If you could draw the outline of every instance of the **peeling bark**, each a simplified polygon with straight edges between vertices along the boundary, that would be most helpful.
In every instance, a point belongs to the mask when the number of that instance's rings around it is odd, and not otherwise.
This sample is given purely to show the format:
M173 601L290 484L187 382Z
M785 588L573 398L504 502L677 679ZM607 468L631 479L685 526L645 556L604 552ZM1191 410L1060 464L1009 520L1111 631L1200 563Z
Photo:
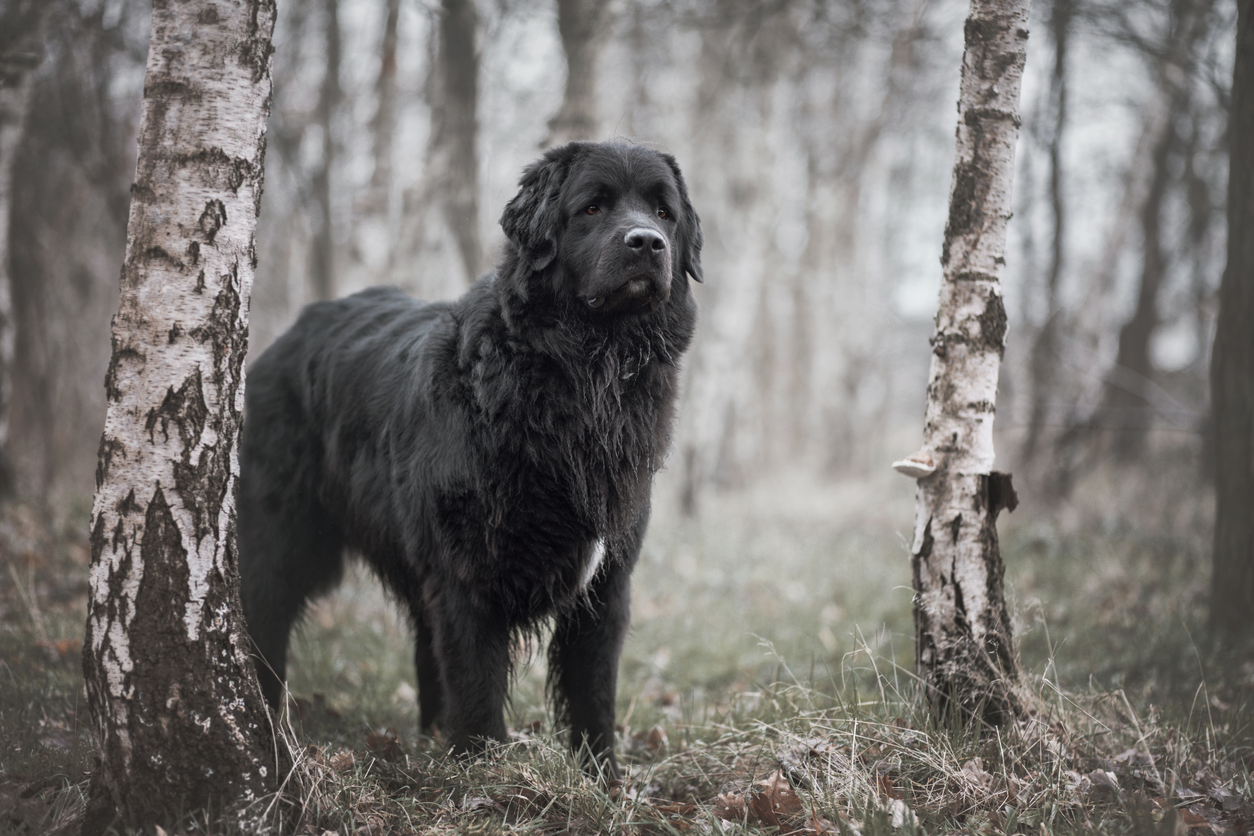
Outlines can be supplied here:
M108 408L99 454L91 536L90 592L83 664L97 757L83 833L101 833L113 823L144 829L200 809L232 814L246 828L259 823L267 796L274 794L288 766L253 674L240 611L235 543L236 452L242 414L248 302L255 268L255 234L270 97L270 40L275 14L274 0L227 4L196 0L154 2L136 178L132 193L120 304L113 323L113 354L105 382Z
M1215 433L1216 515L1210 621L1212 629L1227 638L1247 638L1251 635L1250 616L1254 609L1254 454L1254 328L1250 328L1254 310L1254 0L1239 0L1236 57L1231 101L1227 262L1220 290L1220 306L1210 372Z
M992 431L998 375L1008 325L1001 290L1015 145L1019 130L1018 101L1026 53L1028 0L973 0L966 24L955 163L942 258L943 276L934 336L922 451L915 458L935 462L936 470L918 481L913 557L917 669L935 716L944 717L953 710L992 723L1002 723L1026 711L1003 592L1003 566L996 533L997 514L1018 504L1008 475L992 471L994 457Z

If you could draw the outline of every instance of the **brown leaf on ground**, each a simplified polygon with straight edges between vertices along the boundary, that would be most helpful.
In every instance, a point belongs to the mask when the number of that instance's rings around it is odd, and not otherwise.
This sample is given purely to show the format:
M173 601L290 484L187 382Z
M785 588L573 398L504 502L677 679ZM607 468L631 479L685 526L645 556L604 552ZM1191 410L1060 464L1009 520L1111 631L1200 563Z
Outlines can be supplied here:
M747 816L747 807L743 794L736 792L720 793L714 804L714 815L723 821L740 822L745 821Z
M366 743L368 748L379 758L383 760L392 761L403 759L404 754L396 732L392 729L387 729L379 733L369 732L366 736Z
M827 739L818 737L801 740L790 748L777 753L776 758L780 766L791 781L798 782L804 788L809 789L811 776L816 772L822 775L846 774L852 767L852 763L838 745Z
M1089 788L1087 795L1090 800L1101 801L1109 801L1122 797L1122 792L1114 773L1106 770L1096 769L1084 776L1082 780L1087 780Z
M332 757L329 762L330 767L337 772L343 773L349 770L355 766L356 758L353 752L347 750L343 750Z
M782 770L777 769L771 776L755 784L747 793L724 793L719 795L714 805L714 814L720 819L777 828L780 836L802 836L806 834L824 834L837 832L830 822L815 813L807 813L801 799L792 788Z

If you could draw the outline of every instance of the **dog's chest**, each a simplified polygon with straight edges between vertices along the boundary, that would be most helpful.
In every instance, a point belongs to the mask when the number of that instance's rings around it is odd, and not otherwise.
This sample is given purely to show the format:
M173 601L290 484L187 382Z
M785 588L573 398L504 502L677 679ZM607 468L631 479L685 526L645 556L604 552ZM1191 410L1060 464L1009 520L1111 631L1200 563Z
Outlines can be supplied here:
M587 589L604 562L607 549L604 538L599 538L593 543L589 557L584 562L578 583L578 589L582 591Z

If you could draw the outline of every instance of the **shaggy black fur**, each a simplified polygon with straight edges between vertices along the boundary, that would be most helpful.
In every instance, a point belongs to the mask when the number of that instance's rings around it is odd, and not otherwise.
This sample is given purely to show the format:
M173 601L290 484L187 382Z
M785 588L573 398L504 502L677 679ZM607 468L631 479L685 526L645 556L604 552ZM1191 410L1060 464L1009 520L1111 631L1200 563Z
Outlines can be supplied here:
M500 222L509 239L499 266L455 302L424 304L386 287L306 307L295 325L252 365L248 374L238 513L243 600L264 693L274 707L282 699L289 631L309 599L339 583L345 548L360 553L408 610L415 630L421 726L439 723L456 752L472 752L488 740L504 740L511 639L551 620L550 692L575 746L588 751L611 775L617 774L613 745L617 663L629 619L629 580L647 523L651 481L668 448L682 354L691 341L697 313L687 277L700 281L702 233L677 164L669 155L626 144L574 143L551 151L527 169Z

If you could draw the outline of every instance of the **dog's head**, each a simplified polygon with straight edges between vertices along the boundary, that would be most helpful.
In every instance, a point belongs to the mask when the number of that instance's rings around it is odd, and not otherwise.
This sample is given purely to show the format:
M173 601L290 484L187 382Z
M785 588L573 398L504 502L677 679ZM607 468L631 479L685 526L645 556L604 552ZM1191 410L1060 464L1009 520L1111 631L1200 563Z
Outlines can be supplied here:
M656 309L669 298L674 283L687 275L699 282L703 280L700 255L703 240L699 220L690 202L685 182L673 157L640 146L576 142L550 151L524 172L519 191L503 212L501 226L530 270L551 279L554 290L566 291L597 314L638 314Z

